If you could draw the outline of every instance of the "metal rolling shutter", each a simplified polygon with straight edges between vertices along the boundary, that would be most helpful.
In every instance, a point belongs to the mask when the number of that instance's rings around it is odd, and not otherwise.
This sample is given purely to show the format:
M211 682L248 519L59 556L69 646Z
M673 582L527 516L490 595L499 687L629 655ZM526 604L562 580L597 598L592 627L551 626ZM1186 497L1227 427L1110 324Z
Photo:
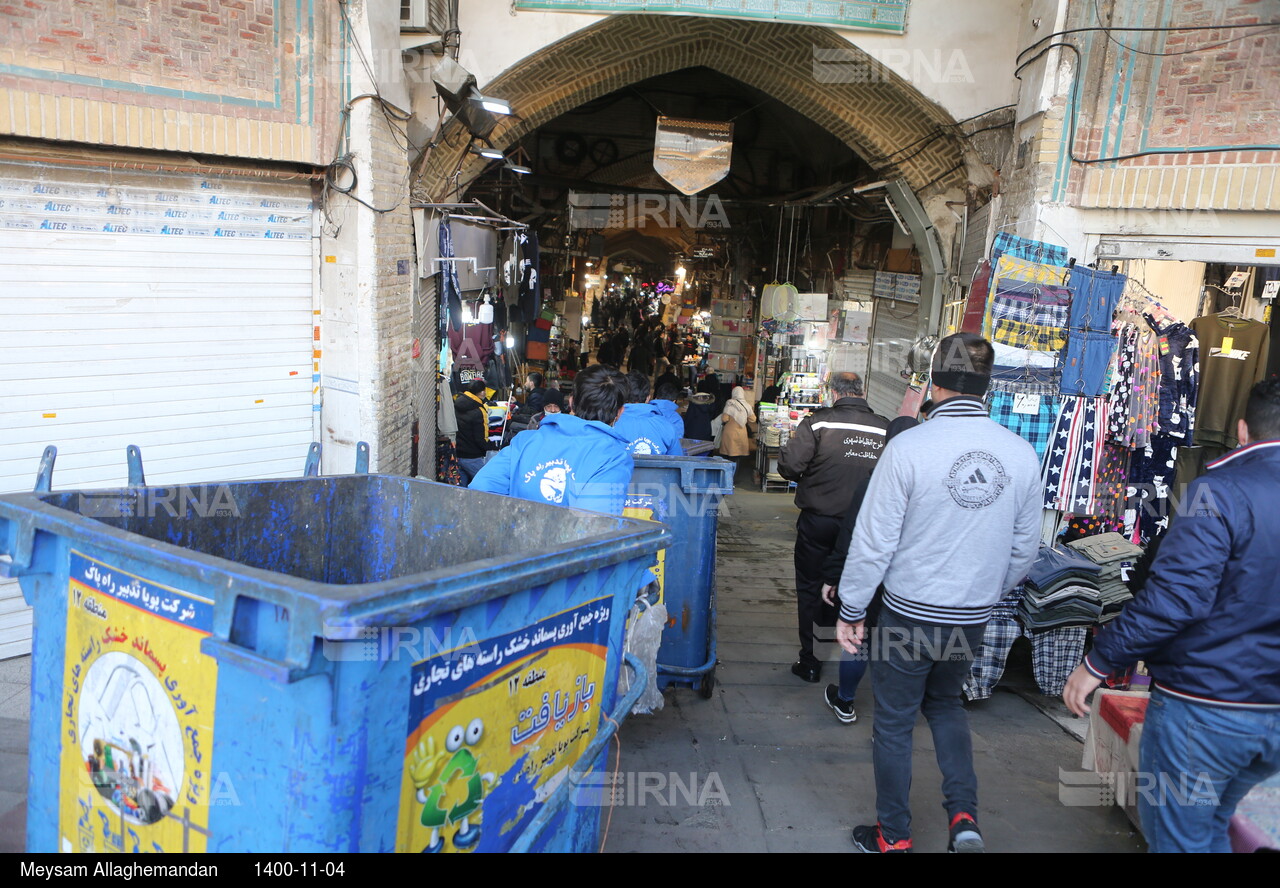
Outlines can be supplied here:
M919 310L918 304L876 298L871 331L870 368L868 375L868 402L874 411L889 418L896 416L908 386L907 381L899 373L906 368L906 357L918 334Z
M987 240L992 204L987 202L983 207L970 212L965 229L964 245L958 274L959 284L967 290L977 266L981 259L987 255Z
M0 162L0 445L0 493L30 490L44 445L58 446L54 489L119 486L126 482L125 446L141 446L148 484L183 484L299 475L313 431L313 282L312 209L308 186L249 179ZM0 658L29 650L30 617L15 604L16 584L0 585Z

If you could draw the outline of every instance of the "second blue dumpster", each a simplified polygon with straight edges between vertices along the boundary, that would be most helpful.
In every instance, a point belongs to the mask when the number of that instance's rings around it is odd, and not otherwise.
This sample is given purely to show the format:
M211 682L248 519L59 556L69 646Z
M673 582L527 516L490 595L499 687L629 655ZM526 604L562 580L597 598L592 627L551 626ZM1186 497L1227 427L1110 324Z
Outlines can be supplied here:
M716 535L721 498L733 493L734 463L718 457L637 456L624 514L665 523L673 535L668 549L659 557L659 587L669 616L658 653L658 687L679 686L697 687L704 697L711 697L716 659L715 592Z

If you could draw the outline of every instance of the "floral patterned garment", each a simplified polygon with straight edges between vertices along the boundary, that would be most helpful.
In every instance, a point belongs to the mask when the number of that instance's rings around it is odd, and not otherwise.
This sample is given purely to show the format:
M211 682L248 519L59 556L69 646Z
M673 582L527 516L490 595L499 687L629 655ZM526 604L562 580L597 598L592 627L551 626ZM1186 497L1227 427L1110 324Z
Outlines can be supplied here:
M1110 393L1108 402L1107 440L1126 447L1128 440L1130 397L1137 358L1138 329L1131 324L1123 324L1116 329L1118 345L1113 361Z
M1134 448L1146 448L1150 443L1152 435L1158 431L1160 375L1159 336L1147 325L1139 334L1137 344L1137 357L1133 387L1131 393L1129 447Z

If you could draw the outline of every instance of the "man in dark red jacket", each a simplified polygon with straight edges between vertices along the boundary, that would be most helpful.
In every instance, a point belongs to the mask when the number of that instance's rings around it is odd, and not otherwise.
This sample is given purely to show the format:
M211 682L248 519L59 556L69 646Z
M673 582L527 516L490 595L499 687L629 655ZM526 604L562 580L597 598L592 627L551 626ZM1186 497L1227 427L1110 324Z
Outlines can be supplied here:
M1143 660L1154 682L1141 741L1137 794L1141 823L1151 851L1230 851L1228 824L1237 804L1253 786L1280 771L1280 379L1272 378L1255 386L1238 429L1239 448L1209 465L1207 473L1191 484L1154 562L1145 587L1116 620L1098 633L1093 650L1070 677L1063 700L1077 716L1089 712L1085 700L1108 674Z

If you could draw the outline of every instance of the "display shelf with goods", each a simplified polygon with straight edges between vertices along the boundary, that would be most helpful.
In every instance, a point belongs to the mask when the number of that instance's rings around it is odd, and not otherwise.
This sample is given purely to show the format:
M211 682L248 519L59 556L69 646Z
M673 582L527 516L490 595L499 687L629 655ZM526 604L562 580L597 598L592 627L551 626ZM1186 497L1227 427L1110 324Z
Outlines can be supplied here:
M800 413L791 411L786 405L771 404L762 402L757 407L758 428L756 458L756 477L761 486L762 492L784 492L794 487L794 483L782 477L778 472L777 465L782 450L800 419Z
M815 372L794 372L788 374L783 389L784 402L792 411L801 410L813 410L822 406L822 387L821 376Z

